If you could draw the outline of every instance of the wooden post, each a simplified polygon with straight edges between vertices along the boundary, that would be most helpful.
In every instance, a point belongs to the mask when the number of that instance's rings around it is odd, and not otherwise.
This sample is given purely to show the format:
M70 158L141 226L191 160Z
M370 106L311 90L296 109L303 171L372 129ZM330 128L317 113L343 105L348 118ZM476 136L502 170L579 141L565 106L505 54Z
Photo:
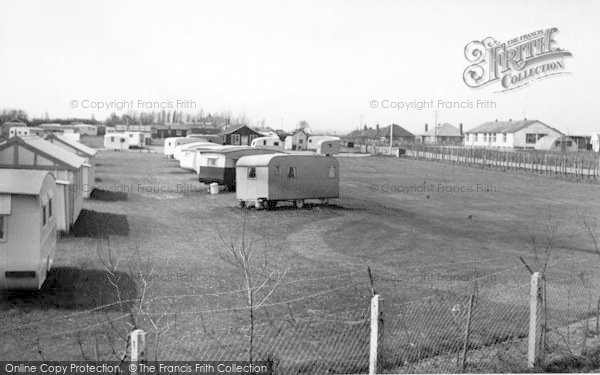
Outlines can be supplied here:
M379 367L381 364L378 358L381 356L380 349L380 337L383 330L383 326L382 318L381 304L380 295L376 294L371 298L371 315L370 338L370 345L369 368L369 374L375 374L379 373Z
M535 272L531 277L530 292L530 316L529 323L528 346L528 368L535 368L539 366L543 357L542 326L542 306L541 277L539 272Z
M130 337L130 358L131 362L142 362L145 358L145 333L142 329L137 329L132 331ZM137 371L133 372L132 370L131 374L137 374Z

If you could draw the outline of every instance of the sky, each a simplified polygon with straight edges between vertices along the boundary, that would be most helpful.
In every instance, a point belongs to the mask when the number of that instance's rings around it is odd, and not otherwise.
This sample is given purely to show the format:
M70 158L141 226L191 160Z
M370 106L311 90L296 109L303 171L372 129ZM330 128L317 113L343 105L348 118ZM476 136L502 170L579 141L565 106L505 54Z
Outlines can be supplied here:
M466 130L487 121L529 118L538 119L571 135L599 132L600 57L600 2L583 0L507 1L380 1L374 0L352 1L100 1L0 1L0 11L4 16L0 26L0 108L22 108L32 117L78 117L102 119L118 110L94 107L127 102L133 110L144 110L144 106L170 103L176 109L187 111L186 104L208 112L230 111L235 116L246 115L254 123L264 119L268 126L292 130L300 120L306 120L312 129L342 134L366 125L397 123L413 132L422 132L425 123L462 123ZM499 84L473 89L463 82L463 72L470 64L463 54L467 43L492 36L501 43L537 30L558 27L555 40L559 47L570 51L573 56L564 60L567 73L536 81L520 89L501 93ZM461 108L457 105L439 107L439 102L460 102L493 101L495 108ZM432 101L434 108L389 109L391 102Z

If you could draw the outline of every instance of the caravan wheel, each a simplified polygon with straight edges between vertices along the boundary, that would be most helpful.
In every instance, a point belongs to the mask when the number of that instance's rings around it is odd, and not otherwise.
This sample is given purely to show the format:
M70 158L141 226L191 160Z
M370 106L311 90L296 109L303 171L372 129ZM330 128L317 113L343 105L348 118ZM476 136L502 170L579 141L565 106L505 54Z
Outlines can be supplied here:
M238 207L238 208L242 209L246 206L245 205L246 202L242 200L239 200L237 205Z
M260 209L262 208L262 202L261 200L257 200L255 203L255 209L259 210Z
M299 209L302 209L304 206L304 200L300 199L295 201L295 207Z
M263 208L267 210L271 210L275 209L277 202L272 200L262 200Z

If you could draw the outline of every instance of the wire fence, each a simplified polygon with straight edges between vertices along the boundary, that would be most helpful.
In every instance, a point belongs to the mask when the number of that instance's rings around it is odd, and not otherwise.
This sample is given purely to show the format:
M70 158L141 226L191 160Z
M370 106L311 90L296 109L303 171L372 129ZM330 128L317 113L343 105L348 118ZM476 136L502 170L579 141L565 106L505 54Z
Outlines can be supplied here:
M382 297L382 320L379 369L389 373L458 372L519 372L527 368L527 346L530 312L530 272L519 260L495 259L424 266L415 265L393 270L383 267L372 269L370 275L364 267L333 275L322 275L282 281L263 303L252 308L246 303L247 289L166 296L152 295L151 288L141 290L144 295L116 301L82 311L31 321L24 320L0 328L0 333L14 349L22 350L23 359L60 360L126 360L129 352L129 333L138 328L146 332L145 356L148 361L187 360L270 361L275 373L367 373L369 368L371 289ZM598 310L600 306L600 277L590 261L582 258L576 265L559 260L549 262L544 276L546 363L564 370L564 359L579 356L598 342Z

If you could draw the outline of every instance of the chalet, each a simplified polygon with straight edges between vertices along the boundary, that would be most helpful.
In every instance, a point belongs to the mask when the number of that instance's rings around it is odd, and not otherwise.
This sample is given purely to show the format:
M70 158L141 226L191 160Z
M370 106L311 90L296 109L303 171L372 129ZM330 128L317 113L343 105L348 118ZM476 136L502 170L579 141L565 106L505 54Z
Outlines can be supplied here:
M83 172L83 192L84 198L89 198L95 182L95 156L97 151L81 143L72 140L67 137L50 133L45 139L50 142L64 149L77 155L85 160Z
M263 136L260 133L250 128L246 125L238 125L227 129L220 134L223 139L223 145L233 145L250 146L253 139Z
M472 129L466 132L464 142L465 146L475 147L498 148L523 149L535 149L535 145L541 138L546 137L553 139L563 135L560 131L538 120L525 120L519 121L499 121L487 122Z
M50 172L46 171L19 169L0 169L0 289L40 289L52 265L56 247L57 237L57 214L56 210L57 198L55 177Z
M448 145L462 145L464 136L463 133L462 124L460 124L458 128L448 123L445 123L430 127L425 123L424 133L418 134L418 141L425 144Z
M21 137L15 136L0 145L0 168L19 169L28 169L48 171L52 172L56 180L57 192L56 210L57 214L57 230L68 232L70 228L76 221L82 208L84 176L83 168L86 160L54 144L35 136Z

